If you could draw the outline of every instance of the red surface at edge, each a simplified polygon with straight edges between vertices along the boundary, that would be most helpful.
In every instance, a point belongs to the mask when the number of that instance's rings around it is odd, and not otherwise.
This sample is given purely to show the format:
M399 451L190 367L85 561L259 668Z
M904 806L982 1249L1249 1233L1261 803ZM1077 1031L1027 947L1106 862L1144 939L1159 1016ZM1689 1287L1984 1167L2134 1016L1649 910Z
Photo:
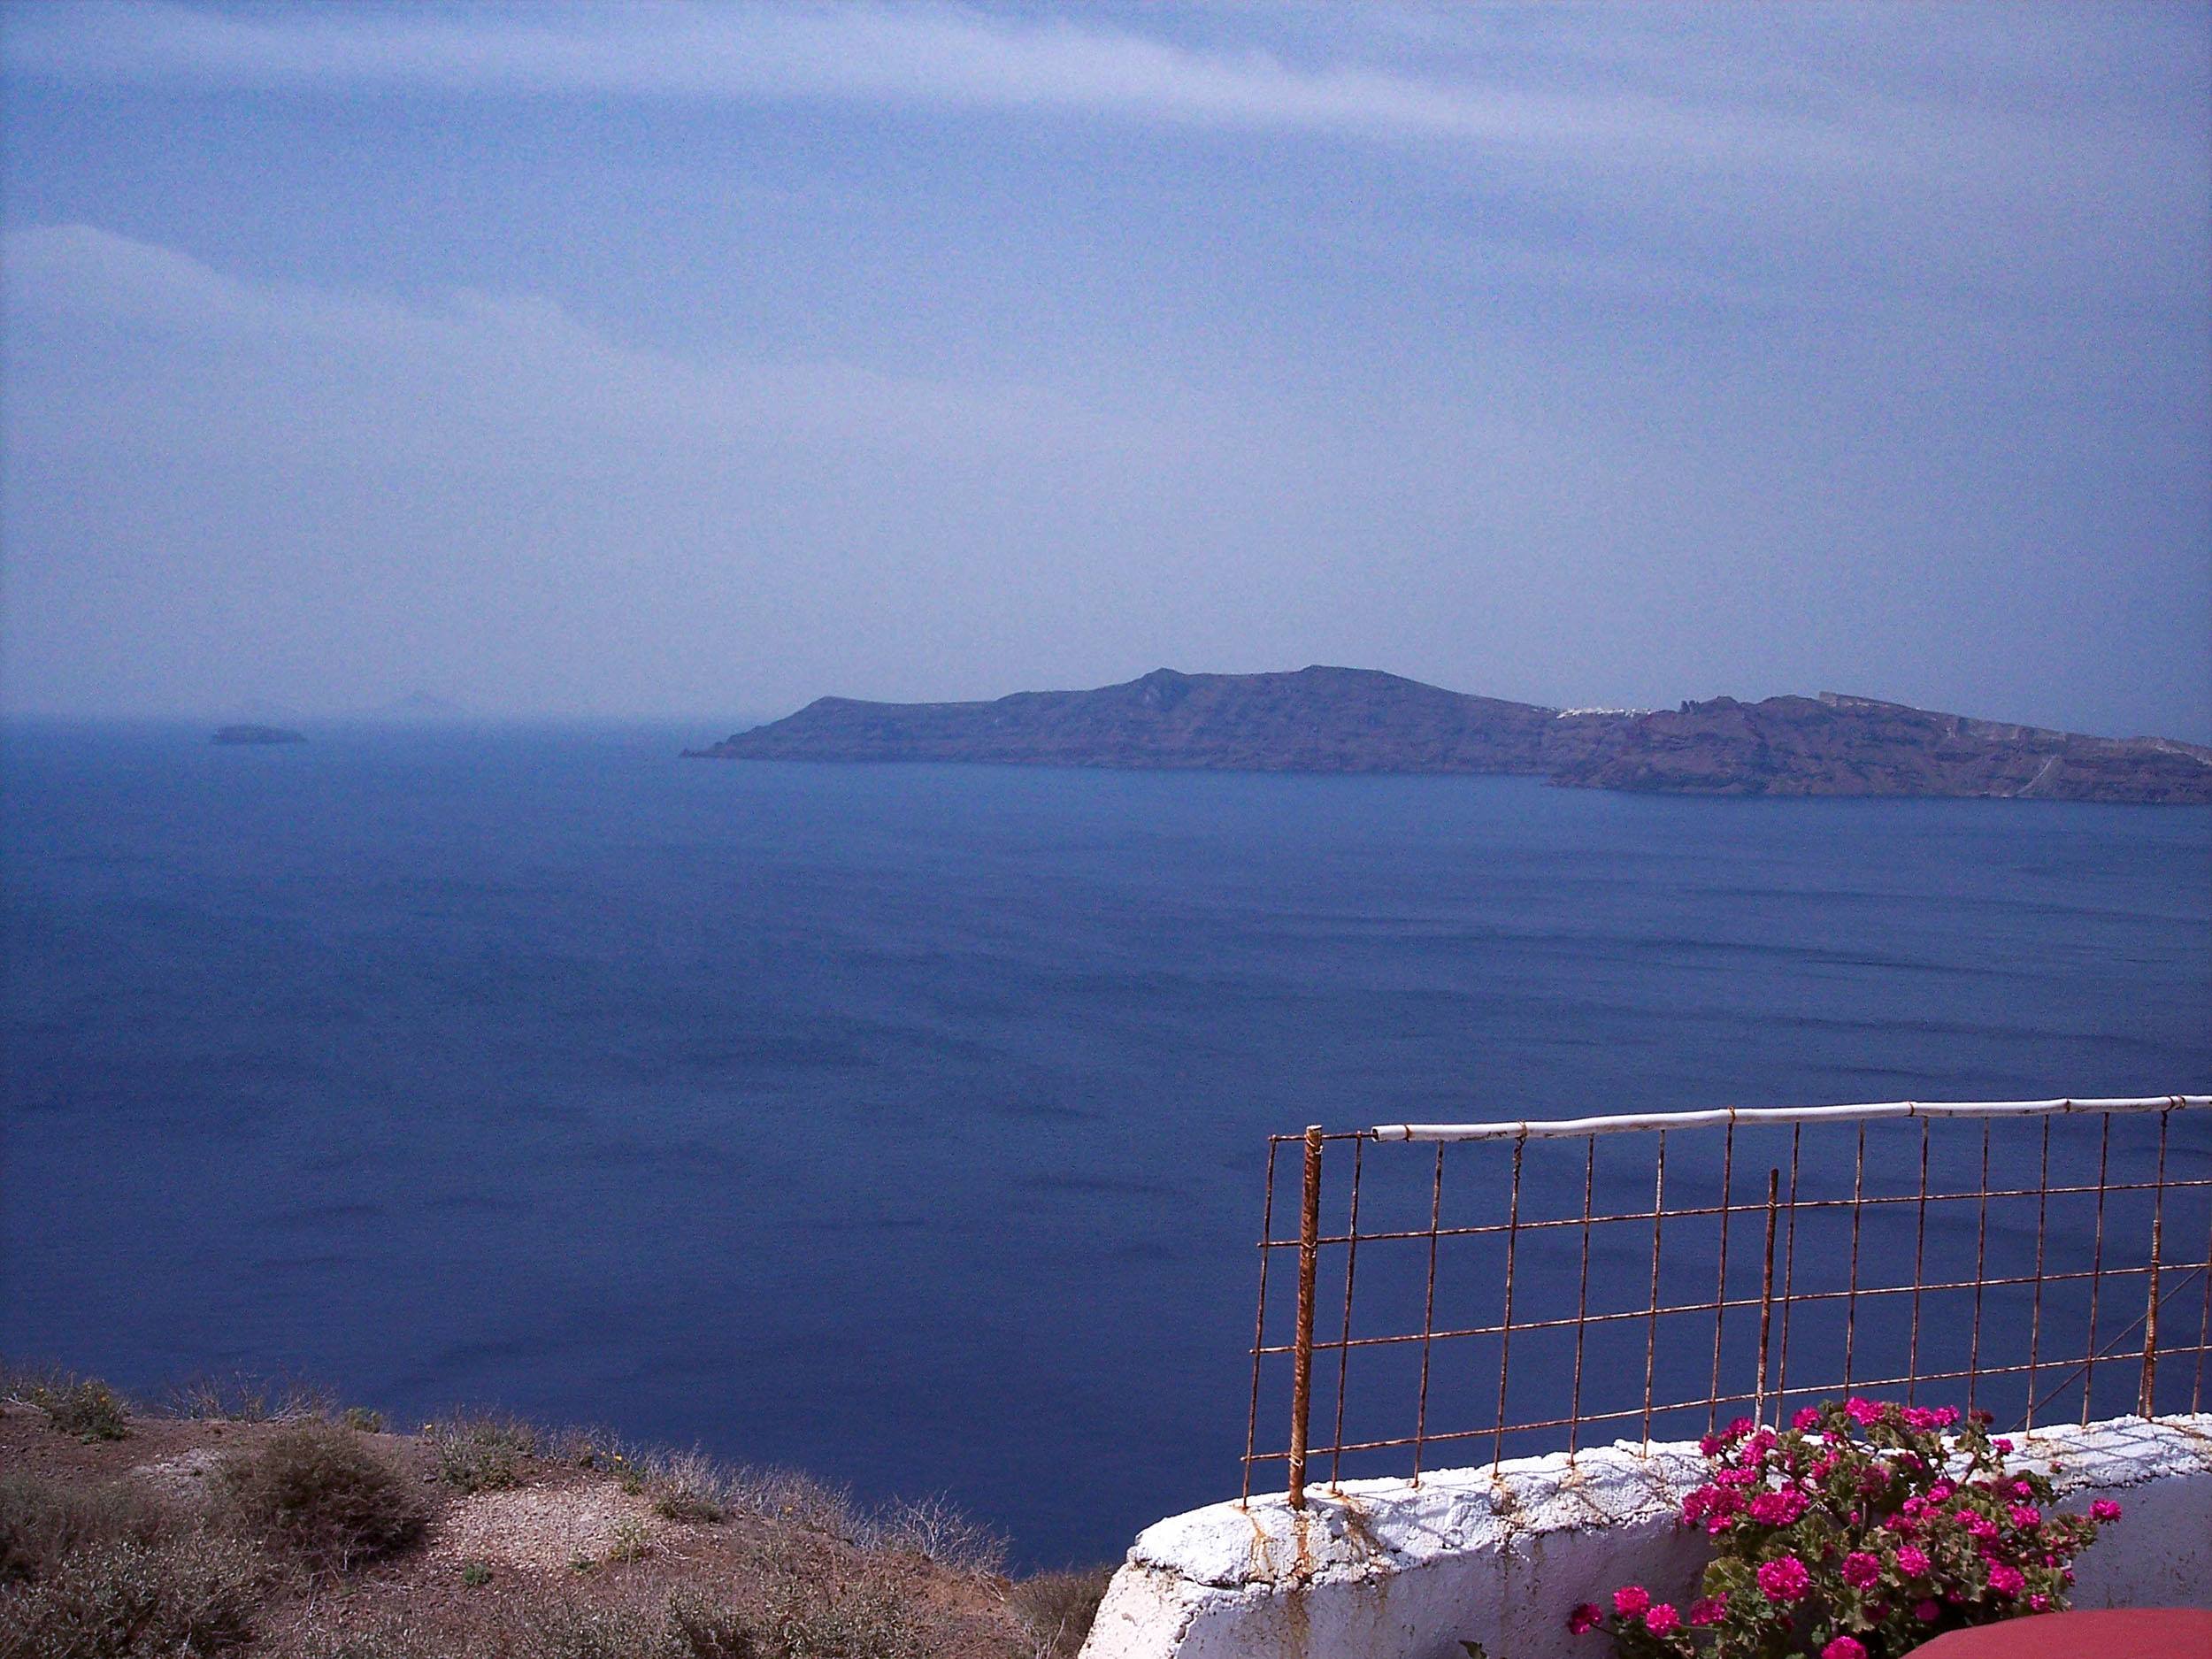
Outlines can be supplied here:
M2212 1611L2180 1609L2117 1609L2036 1616L1947 1633L1913 1650L1914 1659L2212 1659Z

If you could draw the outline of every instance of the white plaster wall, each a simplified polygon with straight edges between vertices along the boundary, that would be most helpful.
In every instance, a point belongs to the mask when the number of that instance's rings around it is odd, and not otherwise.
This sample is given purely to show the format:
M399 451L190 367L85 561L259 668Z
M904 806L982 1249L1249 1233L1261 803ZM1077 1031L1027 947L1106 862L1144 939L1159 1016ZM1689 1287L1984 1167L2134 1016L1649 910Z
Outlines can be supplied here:
M1703 1470L1694 1445L1619 1443L1568 1462L1563 1455L1426 1475L1417 1487L1403 1480L1347 1482L1340 1494L1310 1487L1306 1510L1294 1511L1279 1494L1242 1507L1224 1502L1158 1523L1141 1533L1106 1594L1083 1659L1259 1659L1259 1655L1357 1655L1359 1659L1466 1659L1462 1641L1476 1641L1491 1659L1594 1659L1594 1649L1570 1637L1563 1623L1571 1606L1633 1579L1681 1605L1706 1558L1704 1536L1676 1524L1679 1502ZM2079 1559L2076 1606L2212 1605L2212 1417L2198 1416L2039 1431L2017 1454L2051 1471L2072 1509L2109 1494L2127 1506L2126 1518Z

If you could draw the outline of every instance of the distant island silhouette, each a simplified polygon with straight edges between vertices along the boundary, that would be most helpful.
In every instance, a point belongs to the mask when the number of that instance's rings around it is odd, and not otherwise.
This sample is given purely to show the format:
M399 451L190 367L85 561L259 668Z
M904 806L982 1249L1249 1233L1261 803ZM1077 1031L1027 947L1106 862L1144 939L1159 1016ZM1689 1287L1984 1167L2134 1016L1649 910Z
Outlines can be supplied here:
M1458 693L1378 671L1314 665L1296 672L1233 675L1156 671L1129 682L1092 690L1025 692L987 702L899 704L824 696L792 715L683 754L693 758L860 762L942 761L1122 768L1539 775L1564 786L1713 795L1989 797L2124 803L2212 803L2212 749L2161 738L2103 738L1944 713L1855 695L1778 696L1750 703L1724 696L1667 710L1563 710Z
M259 745L296 743L306 741L303 733L287 727L258 724L234 724L221 726L213 733L211 741L215 743L228 745Z

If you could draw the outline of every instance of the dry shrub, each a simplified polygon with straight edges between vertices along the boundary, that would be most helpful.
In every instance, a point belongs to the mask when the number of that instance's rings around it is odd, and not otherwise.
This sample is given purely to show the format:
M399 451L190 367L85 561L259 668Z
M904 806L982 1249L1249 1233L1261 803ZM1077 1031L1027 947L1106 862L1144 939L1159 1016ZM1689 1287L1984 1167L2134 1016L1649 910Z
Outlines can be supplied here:
M44 1412L54 1428L88 1442L124 1439L128 1433L128 1405L105 1384L53 1365L27 1364L0 1358L0 1401L33 1407Z
M234 1454L218 1466L216 1488L241 1526L289 1553L316 1571L342 1571L403 1549L420 1538L427 1520L426 1506L412 1485L349 1429L319 1421L282 1428L257 1448Z
M980 1579L1003 1576L1008 1541L991 1528L967 1517L942 1494L917 1501L895 1501L867 1519L860 1538L865 1546L889 1553L915 1555L960 1576Z
M642 1489L650 1498L657 1513L668 1520L693 1523L723 1522L742 1502L738 1476L703 1453L695 1449L688 1453L653 1455L640 1461L639 1469Z
M1012 1585L1007 1603L1033 1640L1039 1659L1074 1659L1089 1631L1115 1570L1110 1564L1093 1568L1040 1573Z
M183 1528L182 1517L142 1488L121 1481L89 1486L50 1481L17 1471L0 1475L0 1585L48 1577L70 1553L86 1548L129 1542L150 1547Z
M264 1565L255 1552L236 1541L193 1532L150 1545L132 1541L104 1543L73 1550L37 1581L0 1591L0 1652L13 1659L134 1659L138 1656L215 1654L242 1646L252 1635L252 1617L263 1590Z
M580 1607L557 1604L538 1615L532 1627L524 1632L515 1651L529 1659L658 1659L666 1649L666 1620L657 1612L634 1606Z
M243 1370L227 1373L200 1373L170 1389L168 1407L175 1415L192 1420L254 1423L288 1422L338 1416L337 1396L330 1389L294 1376L266 1377Z
M757 1633L764 1659L922 1659L940 1648L942 1632L910 1588L876 1574L864 1572L840 1578L783 1583L773 1587Z
M362 1628L334 1630L311 1627L294 1632L291 1638L268 1651L268 1659L452 1659L457 1650L451 1631L430 1631L402 1617Z
M534 1426L507 1413L460 1412L426 1426L423 1438L432 1450L438 1479L465 1493L513 1487L522 1483L529 1462L539 1455L541 1440Z
M44 1412L54 1428L88 1443L124 1439L128 1435L127 1409L122 1399L103 1382L84 1378L34 1386L27 1394L27 1402Z
M766 1659L756 1620L734 1608L690 1591L673 1594L668 1602L657 1659Z
M802 1471L773 1467L740 1470L732 1474L733 1491L740 1506L765 1520L801 1531L847 1541L855 1540L866 1528L848 1489L830 1485Z

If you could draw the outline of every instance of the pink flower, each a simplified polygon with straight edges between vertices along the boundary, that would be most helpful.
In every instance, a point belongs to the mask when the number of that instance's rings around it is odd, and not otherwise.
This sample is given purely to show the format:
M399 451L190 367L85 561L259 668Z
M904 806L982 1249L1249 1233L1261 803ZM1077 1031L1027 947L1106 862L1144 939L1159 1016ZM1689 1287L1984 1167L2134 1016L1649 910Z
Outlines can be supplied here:
M1783 1604L1793 1602L1804 1596L1809 1585L1809 1573L1802 1562L1793 1555L1760 1563L1755 1573L1762 1592L1769 1601Z
M2116 1502L2108 1499L2098 1499L2092 1502L2089 1512L2091 1518L2098 1523L2108 1523L2118 1520L2123 1513L2122 1506Z
M2042 1518L2039 1509L2027 1504L2015 1504L2008 1509L2008 1514L2015 1525L2024 1528L2032 1528L2039 1525Z
M1918 1602L1914 1609L1914 1616L1919 1622L1933 1622L1939 1617L1941 1609L1939 1603L1932 1599L1926 1599Z
M2051 1604L2049 1596L2039 1593L2029 1597L2029 1605L2032 1612L2040 1613L2048 1610Z
M1727 1616L1728 1597L1724 1593L1715 1596L1701 1598L1692 1603L1688 1615L1688 1622L1694 1626L1705 1626L1720 1624Z
M2024 1576L2016 1568L1997 1563L1989 1568L1989 1586L1996 1594L2008 1597L2017 1595L2024 1586Z
M1855 1551L1846 1555L1840 1571L1846 1583L1855 1587L1863 1588L1875 1582L1880 1576L1881 1563L1878 1556L1868 1553Z
M1880 1420L1884 1409L1881 1403L1854 1395L1845 1402L1845 1412L1854 1422L1863 1426L1870 1425Z
M1653 1605L1644 1615L1645 1626L1654 1634L1663 1636L1678 1629L1682 1622L1679 1615L1671 1604L1663 1602Z
M1817 1426L1820 1421L1820 1413L1817 1407L1809 1405L1799 1409L1793 1416L1792 1421L1793 1428L1801 1432L1808 1432Z
M2009 1438L1999 1437L1992 1440L1993 1448L2001 1455L2010 1455L2015 1449L2014 1442Z
M1632 1617L1644 1611L1652 1602L1647 1589L1640 1585L1631 1585L1617 1589L1613 1598L1615 1611L1624 1617Z
M1904 1546L1896 1552L1896 1563L1899 1571L1909 1577L1924 1577L1930 1571L1931 1563L1926 1554L1916 1547Z
M1822 1649L1821 1659L1865 1659L1867 1650L1862 1643L1853 1637L1843 1635L1834 1639Z
M1932 1485L1926 1495L1926 1502L1932 1504L1939 1504L1947 1501L1955 1494L1956 1486L1949 1481L1939 1480Z
M1803 1514L1805 1504L1803 1497L1793 1490L1763 1492L1750 1502L1748 1512L1753 1521L1762 1525L1781 1527L1792 1525Z
M1594 1603L1586 1602L1576 1606L1570 1614L1567 1623L1571 1634L1580 1635L1597 1626L1602 1619L1602 1610Z
M1978 1539L1993 1539L1999 1535L2001 1529L1993 1519L1977 1511L1970 1511L1962 1516L1961 1524L1966 1532Z

